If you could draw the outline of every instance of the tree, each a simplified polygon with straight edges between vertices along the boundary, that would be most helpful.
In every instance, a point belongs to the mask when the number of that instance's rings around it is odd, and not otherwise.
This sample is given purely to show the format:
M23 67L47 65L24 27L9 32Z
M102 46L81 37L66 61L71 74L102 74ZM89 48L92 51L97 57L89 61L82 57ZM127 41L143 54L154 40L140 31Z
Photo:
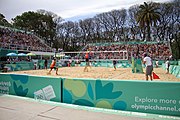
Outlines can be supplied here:
M104 40L108 40L112 38L108 38L113 36L109 35L112 33L110 32L112 29L112 27L110 23L109 15L107 14L109 14L107 11L106 13L102 13L95 16L96 21L98 21L99 26L100 24L101 34L101 39Z
M163 41L166 40L167 42L168 36L169 23L171 22L171 15L173 12L173 7L172 3L162 3L159 5L160 7L161 14L160 21L157 22L157 26L155 28L156 35L159 41Z
M139 10L137 13L136 18L137 21L141 27L147 30L147 41L150 41L151 37L150 35L152 33L150 32L151 26L156 25L157 21L161 20L160 19L160 12L157 10L159 9L157 4L156 4L152 2L148 3L144 2L144 5L140 5Z
M171 14L170 17L171 19L169 25L168 33L171 46L173 55L174 58L179 59L180 59L180 30L179 32L180 28L180 20L179 22L180 16L180 8L179 10L180 6L180 1L178 0L174 0L172 3L172 5L173 9Z
M13 19L12 18L13 22L13 25L18 28L30 31L32 31L41 36L42 36L46 43L48 43L51 47L52 45L52 44L55 38L56 32L56 24L53 20L53 17L49 15L46 15L31 11L27 11L29 12L25 12L21 15L17 16Z
M71 45L72 47L71 40L73 37L72 32L74 28L74 23L71 21L67 21L69 22L65 22L58 26L58 35L59 41L62 46L63 50L69 50L69 49Z
M57 34L58 29L58 25L61 24L61 23L63 20L61 17L54 13L53 12L41 9L40 9L36 11L38 12L37 13L47 16L50 16L52 19L48 22L51 22L52 26L48 28L47 22L43 22L45 27L48 29L50 29L52 30L48 32L51 32L51 34L48 39L53 42L53 47L57 48L58 50L59 47L57 43L57 37L56 37L58 33Z
M139 6L135 5L137 6L133 6L128 9L128 14L129 12L128 17L129 18L128 21L129 19L128 24L130 28L130 33L132 37L131 39L135 40L136 38L137 40L137 36L138 34L142 36L141 33L143 32L141 32L139 27L135 18L135 14L136 15L139 8Z

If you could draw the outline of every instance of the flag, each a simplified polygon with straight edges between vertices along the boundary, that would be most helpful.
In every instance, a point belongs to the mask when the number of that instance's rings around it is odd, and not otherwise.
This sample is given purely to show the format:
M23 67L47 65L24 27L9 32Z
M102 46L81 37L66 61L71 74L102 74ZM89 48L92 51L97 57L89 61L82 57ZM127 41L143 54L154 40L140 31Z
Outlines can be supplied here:
M153 72L153 79L160 79L158 75Z

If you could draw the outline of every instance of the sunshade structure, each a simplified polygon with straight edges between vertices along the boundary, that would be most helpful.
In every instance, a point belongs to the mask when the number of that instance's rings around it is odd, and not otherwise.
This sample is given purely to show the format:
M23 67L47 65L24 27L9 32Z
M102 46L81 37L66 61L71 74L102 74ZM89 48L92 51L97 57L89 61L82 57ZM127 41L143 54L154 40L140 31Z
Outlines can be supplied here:
M28 53L27 56L36 56L36 54L32 53Z
M24 53L20 53L16 56L23 57L24 55L24 57L28 55Z
M5 56L14 57L19 56L15 53L9 53Z

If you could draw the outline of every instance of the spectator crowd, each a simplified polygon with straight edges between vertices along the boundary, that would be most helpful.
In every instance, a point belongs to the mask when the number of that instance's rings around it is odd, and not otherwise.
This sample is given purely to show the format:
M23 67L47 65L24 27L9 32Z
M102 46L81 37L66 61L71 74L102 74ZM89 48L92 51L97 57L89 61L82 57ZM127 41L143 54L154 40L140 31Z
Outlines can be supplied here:
M2 48L11 49L20 50L37 51L44 51L48 52L52 51L52 48L48 46L44 43L40 41L40 39L36 37L36 36L31 33L27 33L24 31L20 31L14 30L10 28L0 28L0 47Z
M170 47L169 47L168 43L161 43L145 44L147 43L139 44L127 44L129 43L123 44L112 44L114 43L107 45L97 45L99 46L93 45L88 45L84 50L84 51L88 51L90 47L91 54L91 58L94 59L131 59L131 57L140 58L142 58L142 56L144 53L148 53L149 56L154 60L164 60L168 58L168 59L172 56L170 51Z

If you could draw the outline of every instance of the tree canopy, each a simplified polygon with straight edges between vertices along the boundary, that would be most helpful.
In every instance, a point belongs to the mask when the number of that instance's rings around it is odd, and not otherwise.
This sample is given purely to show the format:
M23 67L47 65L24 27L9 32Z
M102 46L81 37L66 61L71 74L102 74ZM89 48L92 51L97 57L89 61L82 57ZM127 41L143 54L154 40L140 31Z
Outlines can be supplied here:
M13 25L18 28L30 31L35 33L43 37L43 38L46 42L48 44L51 46L52 42L53 43L56 36L56 27L57 23L56 23L52 20L54 19L52 15L54 14L46 14L46 12L40 13L41 12L37 13L39 12L27 11L29 12L25 12L21 15L17 16L13 19L12 18L13 22Z
M139 10L136 15L136 19L140 26L141 27L145 29L147 29L147 35L148 33L147 40L149 41L151 40L150 33L151 35L150 31L150 27L154 24L155 26L157 22L160 21L160 16L161 16L159 11L158 4L156 4L152 2L148 3L144 2L144 4L139 6Z

